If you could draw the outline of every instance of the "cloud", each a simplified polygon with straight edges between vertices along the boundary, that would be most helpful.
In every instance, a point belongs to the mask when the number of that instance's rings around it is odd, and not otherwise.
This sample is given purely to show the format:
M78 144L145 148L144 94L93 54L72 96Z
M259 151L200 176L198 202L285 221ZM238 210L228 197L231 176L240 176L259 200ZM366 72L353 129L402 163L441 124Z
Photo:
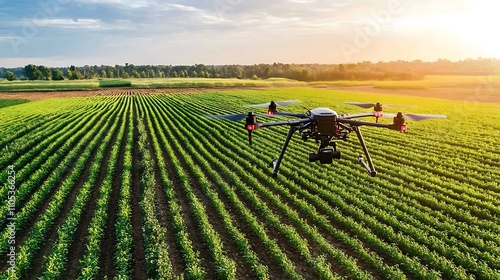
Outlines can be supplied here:
M96 62L113 60L117 63L135 58L134 64L146 63L254 63L280 61L297 62L342 62L343 56L338 54L341 42L352 43L358 30L373 22L374 15L387 8L390 3L397 1L403 7L403 12L391 16L390 22L384 25L357 57L364 59L370 57L374 60L394 58L403 60L407 57L426 59L431 51L425 45L431 38L442 51L436 50L436 56L446 56L446 46L452 46L450 36L439 36L439 31L464 29L449 22L472 15L469 11L479 5L486 5L485 0L472 1L426 0L415 2L405 0L276 0L272 1L256 0L211 0L207 1L191 0L48 0L38 1L18 0L3 5L0 9L0 58L43 58L64 61L80 58L85 58ZM56 6L42 7L40 3L62 3ZM465 54L465 50L454 50L453 55ZM16 39L19 45L15 50L12 45ZM412 44L400 43L411 39ZM401 54L400 48L404 48L405 57Z
M47 27L64 28L71 29L75 29L106 30L126 30L130 28L125 25L131 23L128 21L119 21L112 25L105 23L100 20L96 19L72 19L56 18L54 19L45 19L37 21L36 22L37 25Z

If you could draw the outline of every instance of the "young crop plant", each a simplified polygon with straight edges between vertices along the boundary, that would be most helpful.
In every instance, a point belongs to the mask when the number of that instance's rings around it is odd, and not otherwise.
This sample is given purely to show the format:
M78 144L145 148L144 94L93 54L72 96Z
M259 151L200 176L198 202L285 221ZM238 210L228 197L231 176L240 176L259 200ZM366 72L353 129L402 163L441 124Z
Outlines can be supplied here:
M298 88L271 87L272 81L251 81L259 89L215 88L219 84L225 86L248 86L244 80L201 80L196 86L207 85L211 89L189 88L196 79L150 79L133 81L130 90L119 87L81 93L88 97L46 99L0 108L0 169L0 196L7 196L8 166L15 166L16 208L12 208L7 200L0 200L0 252L6 255L13 239L8 215L15 210L15 266L0 265L0 279L142 279L500 279L500 164L500 155L496 153L500 130L498 104L445 100L389 94L370 94L334 89L339 86L384 86L386 82L315 83L326 88ZM407 133L367 128L362 131L379 174L374 178L359 168L357 157L362 151L354 138L342 142L342 158L331 164L310 163L306 155L319 149L317 144L293 135L277 178L269 165L278 155L288 131L286 126L253 131L253 143L250 147L243 122L229 122L203 117L207 115L248 113L244 105L264 103L271 100L302 100L301 104L279 108L279 112L296 112L303 108L333 107L339 113L359 113L354 107L344 105L344 101L394 103L418 106L415 113L448 115L448 120L408 123ZM290 120L282 116L264 117L265 109L252 108L258 122ZM421 95L432 94L437 82L431 81ZM98 82L83 81L79 86L99 87ZM136 87L167 87L148 90ZM46 87L55 86L49 83L39 83ZM380 118L380 124L392 121ZM30 86L21 81L19 87ZM403 83L394 87L408 87ZM397 113L388 108L386 113Z

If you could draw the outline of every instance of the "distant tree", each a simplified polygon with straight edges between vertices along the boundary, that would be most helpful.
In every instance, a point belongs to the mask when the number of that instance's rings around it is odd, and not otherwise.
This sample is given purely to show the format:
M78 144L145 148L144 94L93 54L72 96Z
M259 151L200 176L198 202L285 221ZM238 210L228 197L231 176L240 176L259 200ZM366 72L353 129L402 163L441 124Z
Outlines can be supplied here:
M189 77L193 77L194 78L198 77L197 72L194 70L189 73Z
M235 66L231 67L232 69L231 73L232 77L238 78L239 79L243 78L243 69L242 67L238 65L233 65Z
M271 70L270 66L267 66L264 71L264 76L265 78L269 78L270 76Z
M38 66L32 64L28 64L30 65L25 66L25 73L26 77L30 80L41 80L43 77L43 75Z
M56 68L53 68L51 71L52 80L64 80L64 76L62 71Z
M123 71L122 72L122 77L123 79L127 79L131 77L130 76L127 72Z
M5 77L8 81L12 81L17 79L16 75L12 72L10 71L6 71L5 76Z
M137 70L132 70L132 77L137 78L141 78L141 76Z
M71 68L66 71L66 77L71 80L80 80L84 78L82 72L81 72L75 68L74 72L73 70L72 72Z
M95 79L98 78L99 75L98 74L97 70L93 68L90 70L90 73L91 79Z
M69 77L70 80L77 80L84 79L84 75L78 70L74 70L76 71L70 71L70 75L71 74Z
M120 69L121 71L121 66L119 65L115 65L115 74L116 72L115 76L118 78L122 77L121 76L121 72Z
M83 69L83 78L86 79L90 79L91 77L90 69L89 65L85 65Z
M114 78L114 72L113 68L109 68L107 71L109 79L110 78Z
M142 71L140 75L140 78L147 78L147 75L145 71Z
M152 69L151 68L148 72L148 77L151 78L155 78L155 71Z
M107 78L107 73L105 69L102 69L101 72L101 78Z
M258 80L258 77L255 73L252 77L253 80Z
M38 67L42 75L42 79L45 80L51 80L52 78L52 73L50 68L42 65Z
M177 78L179 76L177 72L178 71L173 70L175 71L172 71L172 76L173 78Z

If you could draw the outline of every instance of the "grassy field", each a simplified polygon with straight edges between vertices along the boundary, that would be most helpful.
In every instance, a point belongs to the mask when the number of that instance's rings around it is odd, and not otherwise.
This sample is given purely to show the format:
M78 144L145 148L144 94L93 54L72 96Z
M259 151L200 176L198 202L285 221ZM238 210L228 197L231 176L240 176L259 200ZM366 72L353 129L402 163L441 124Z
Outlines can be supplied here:
M5 80L0 83L0 92L18 92L22 91L26 92L35 91L48 91L93 90L106 87L121 87L146 88L203 88L226 87L276 87L305 86L306 83L287 79L275 78L264 80L223 79L189 78L176 78L164 79L157 78L153 79L110 79L88 80L42 81L14 81L10 82Z
M138 79L134 80L132 86L138 88L200 88L223 87L270 87L274 86L278 87L305 86L306 83L288 79L274 78L263 80L228 79L220 79L190 78L180 78L160 79Z
M154 90L119 89L99 92L87 97L43 99L0 109L0 196L6 198L0 202L0 254L4 258L0 267L0 279L147 279L284 279L499 279L500 272L500 155L497 151L500 144L500 112L497 104L479 103L374 93L363 93L303 87L286 88L205 90L201 89L176 89L164 94ZM280 110L303 112L308 108L328 107L340 113L370 112L343 103L349 100L419 106L411 113L447 114L448 119L408 122L408 133L374 128L361 128L379 174L373 179L356 161L362 151L355 137L337 144L343 158L328 166L308 162L308 153L316 151L318 146L313 141L303 142L298 134L293 137L277 178L271 176L270 161L277 156L287 133L286 126L254 131L254 145L250 147L242 123L205 118L207 114L245 113L244 105L291 98L303 101ZM15 208L11 207L8 197L15 189ZM15 230L8 224L15 213Z
M274 78L263 80L225 79L183 78L176 78L162 79L158 78L150 79L110 79L88 80L71 81L67 80L63 81L16 81L10 82L5 80L0 83L0 92L59 91L67 91L72 90L85 91L108 87L127 87L148 89L169 88L214 88L237 87L302 87L309 86L319 88L339 87L342 88L350 87L354 89L362 87L364 91L368 89L381 90L406 90L428 92L447 90L455 92L458 94L465 94L477 91L489 91L495 94L500 93L500 76L462 76L428 75L423 80L411 81L347 81L313 82L309 83L286 79L278 78Z
M99 80L75 80L53 81L5 81L0 82L0 92L25 91L27 92L32 91L51 91L74 90L90 90L99 88Z
M368 86L381 89L404 89L427 90L435 88L457 88L461 89L466 88L473 88L488 84L495 84L497 87L500 82L500 76L471 76L449 75L427 75L424 79L413 81L345 81L323 82L314 82L309 84L313 86L330 86L351 87Z
M30 101L24 99L0 99L0 108L2 108L16 105L25 103Z

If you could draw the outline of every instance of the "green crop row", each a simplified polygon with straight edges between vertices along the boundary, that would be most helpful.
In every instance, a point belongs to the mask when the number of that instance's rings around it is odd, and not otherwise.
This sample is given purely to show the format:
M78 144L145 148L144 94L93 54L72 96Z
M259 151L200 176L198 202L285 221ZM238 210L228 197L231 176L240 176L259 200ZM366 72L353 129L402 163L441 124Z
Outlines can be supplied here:
M102 239L104 235L104 231L106 226L106 221L108 217L109 201L111 196L113 176L116 171L118 156L120 149L122 140L123 141L126 123L123 119L125 112L130 106L130 100L122 97L122 101L124 104L124 112L120 113L121 124L117 130L118 134L115 141L112 142L110 147L111 151L103 181L99 188L100 193L96 203L96 207L92 219L88 228L89 233L86 239L85 248L85 255L80 260L80 271L78 279L94 279L98 277L99 267L99 263ZM101 165L101 171L103 168ZM118 125L119 121L116 122Z
M147 264L147 272L152 278L170 279L174 278L172 265L169 257L169 249L166 241L167 228L161 226L159 221L156 216L157 209L155 200L156 190L156 181L153 168L153 159L149 149L149 145L146 129L144 123L143 118L139 117L137 122L138 142L139 151L141 158L140 163L142 174L141 179L143 196L140 204L142 209L144 224L142 230L144 235L145 251L145 256ZM199 266L200 261L192 250L189 243L183 242L183 248L185 253L192 262L199 264L197 265L192 265L187 273L186 278L193 279L202 277L204 272ZM134 107L135 111L139 111L137 101ZM189 240L187 236L183 238L185 241ZM175 224L172 229L175 231Z
M450 119L412 123L408 134L370 128L362 129L379 174L374 179L355 161L361 151L356 138L337 144L344 158L329 165L307 162L307 154L318 149L314 141L302 142L298 134L292 139L277 178L271 176L270 160L277 156L289 127L273 127L255 131L253 146L248 146L242 123L209 119L203 115L242 112L241 105L268 100L303 99L305 103L279 109L296 111L303 107L329 107L347 100L357 101L367 97L363 94L313 89L275 89L192 93L185 90L174 94L148 95L116 89L108 95L83 98L36 101L9 108L0 117L0 168L14 164L16 169L16 264L13 271L0 271L0 279L60 278L76 274L82 279L100 278L131 279L143 268L150 279L270 279L280 277L292 279L496 279L500 277L500 177L497 148L500 127L494 105L480 104L464 118L454 109L464 105L452 102L418 101L425 108L415 113L446 113ZM9 212L6 199L0 205L0 253L10 251L11 231L5 227ZM84 242L78 252L68 252L80 238ZM142 226L141 237L137 239L133 224ZM338 111L354 112L356 108L340 105ZM133 216L134 201L140 201L137 216ZM143 267L133 265L136 258L144 259ZM2 185L0 196L6 196L8 189ZM260 122L277 120L258 116ZM0 180L6 181L6 172L0 172ZM104 262L115 267L98 267ZM132 197L132 190L138 191L139 197ZM145 256L133 256L143 249ZM111 222L115 231L108 236ZM103 249L112 247L113 251L104 253ZM133 244L135 240L143 240L143 244ZM416 99L401 97L409 102Z
M73 239L72 234L77 226L78 218L88 200L93 181L99 172L101 159L104 157L105 145L101 145L101 137L95 137L78 160L72 173L62 182L61 186L54 195L44 211L35 224L28 238L20 248L17 257L15 270L7 272L9 279L14 277L23 278L31 268L36 253L40 248L46 238L46 234L52 227L55 220L61 214L60 212L71 190L82 173L85 166L91 159L91 152L99 145L94 163L92 163L89 173L89 181L82 186L66 221L58 230L58 242L55 244L46 266L48 270L43 274L48 275L59 275L64 266L64 262L51 262L50 258L54 258L58 260L64 260L64 257L67 253L67 247ZM93 128L101 131L98 133L104 136L107 126L113 131L112 127L116 128L117 124L112 122L112 117L106 120L104 128L97 126ZM107 134L104 139L104 143L108 142L113 134ZM117 110L113 114L117 115Z
M37 188L36 192L30 196L30 198L23 207L18 207L16 215L16 228L19 230L23 229L26 224L35 214L39 206L50 194L54 187L61 182L61 176L72 164L79 157L81 152L86 146L97 134L97 130L88 132L83 138L81 135L73 135L74 141L79 140L80 141L69 153L65 158L60 157L56 154L46 161L48 165L53 165L58 164L57 168L53 170L49 177L40 186L39 183L34 183L29 180L25 181L22 187L17 190L16 195L19 199L26 195L26 192L30 191L33 188ZM0 251L4 253L8 246L8 231L4 230L1 234L1 243ZM99 121L104 124L107 118L103 118ZM2 215L3 219L5 219L7 215ZM66 143L65 146L70 146L70 143ZM109 112L110 116L115 113ZM96 118L100 117L98 114Z
M79 115L75 121L67 124L67 130L62 128L52 130L53 137L49 137L38 146L35 147L13 164L22 168L16 175L18 181L24 182L18 189L16 195L16 203L18 208L22 207L24 202L30 195L32 191L42 184L44 178L54 173L59 176L55 179L59 179L63 172L63 168L69 166L59 164L62 160L74 146L84 147L76 144L82 141L83 136L101 120L106 112L90 112L85 114ZM8 209L7 205L3 203L0 211L3 215L1 216L0 225L4 224L5 220L3 219L6 215ZM54 168L62 171L59 173L55 173Z
M127 117L127 128L126 143L123 158L123 170L121 176L121 184L119 204L117 216L116 229L116 251L114 256L117 273L115 279L125 280L126 279L131 279L132 262L133 262L132 250L133 238L131 221L132 212L130 202L132 179L132 162L133 134L134 130L133 125L133 119L132 104L130 106ZM128 102L133 102L130 98Z

